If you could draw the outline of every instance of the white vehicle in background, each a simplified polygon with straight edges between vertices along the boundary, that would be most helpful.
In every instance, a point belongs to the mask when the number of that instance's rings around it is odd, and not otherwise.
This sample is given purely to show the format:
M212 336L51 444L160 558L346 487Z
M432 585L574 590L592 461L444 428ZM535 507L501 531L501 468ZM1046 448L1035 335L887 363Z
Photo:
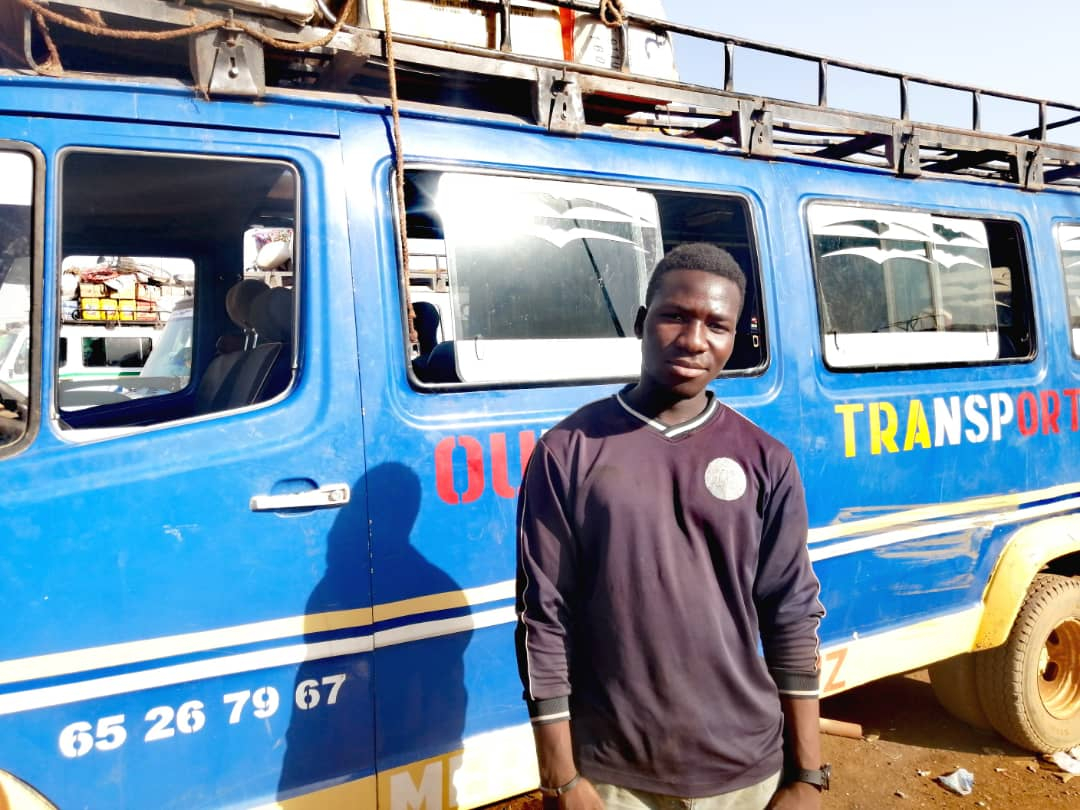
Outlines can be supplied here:
M57 353L57 360L61 389L64 393L109 387L101 382L114 383L125 377L137 376L149 358L156 342L160 340L164 330L150 325L129 325L117 326L65 324L62 328ZM19 392L26 394L30 352L30 329L24 322L7 329L0 328L0 380Z

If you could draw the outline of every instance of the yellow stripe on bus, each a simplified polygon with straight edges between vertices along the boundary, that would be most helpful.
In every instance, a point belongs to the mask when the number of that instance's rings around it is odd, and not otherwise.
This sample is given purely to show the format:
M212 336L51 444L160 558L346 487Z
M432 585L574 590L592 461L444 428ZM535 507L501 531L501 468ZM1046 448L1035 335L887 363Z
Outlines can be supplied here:
M1073 482L1044 489L974 498L969 500L904 509L870 518L850 521L811 529L809 533L809 541L813 543L855 535L866 534L885 530L908 524L986 511L998 511L1018 508L1025 502L1053 499L1080 493L1080 483Z
M375 775L363 778L280 801L258 806L252 810L364 810L376 808L377 795Z

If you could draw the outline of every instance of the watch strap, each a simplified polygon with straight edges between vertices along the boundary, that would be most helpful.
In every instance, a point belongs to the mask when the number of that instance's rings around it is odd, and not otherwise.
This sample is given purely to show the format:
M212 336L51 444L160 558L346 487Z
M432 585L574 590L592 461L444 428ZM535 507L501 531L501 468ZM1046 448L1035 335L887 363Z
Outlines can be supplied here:
M831 768L828 764L819 769L803 769L797 768L791 770L791 780L794 781L804 782L814 786L823 791L829 789L829 781Z
M575 787L581 778L581 774L577 773L567 782L560 786L547 786L541 785L540 788L541 793L550 797L558 797L568 792Z

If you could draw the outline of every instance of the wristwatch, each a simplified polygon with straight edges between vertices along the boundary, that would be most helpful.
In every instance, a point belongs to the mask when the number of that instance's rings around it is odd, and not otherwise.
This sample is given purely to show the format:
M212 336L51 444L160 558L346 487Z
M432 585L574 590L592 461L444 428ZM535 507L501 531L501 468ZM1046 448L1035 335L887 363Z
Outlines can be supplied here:
M831 768L831 764L823 764L820 769L792 769L791 774L791 780L794 781L804 782L814 786L820 791L825 791L829 790Z
M558 786L550 786L540 785L540 790L543 795L551 797L559 797L568 792L577 785L581 778L581 773L576 773L569 781L562 785Z

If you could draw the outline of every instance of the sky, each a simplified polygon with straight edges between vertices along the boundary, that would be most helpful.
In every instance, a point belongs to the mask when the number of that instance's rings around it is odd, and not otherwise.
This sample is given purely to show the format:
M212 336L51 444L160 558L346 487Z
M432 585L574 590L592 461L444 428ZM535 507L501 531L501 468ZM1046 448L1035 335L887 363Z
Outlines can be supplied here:
M899 3L882 3L869 0L767 0L732 2L725 0L663 0L668 19L736 36L870 65L1080 106L1080 3L1075 0L909 0ZM782 86L798 101L816 101L816 68L780 60L736 54L736 90L774 96ZM892 116L898 111L896 83L881 79L870 82L835 73L829 77L831 104ZM911 96L912 118L965 127L970 120L970 100L944 91L915 88ZM723 63L722 46L716 46L715 55L707 48L677 38L674 44L681 77L698 82L710 74L710 62ZM1035 122L1033 106L988 101L982 115L985 127L999 131L1014 131ZM657 0L626 0L628 10L654 8ZM1080 144L1080 127L1073 127L1062 140Z

